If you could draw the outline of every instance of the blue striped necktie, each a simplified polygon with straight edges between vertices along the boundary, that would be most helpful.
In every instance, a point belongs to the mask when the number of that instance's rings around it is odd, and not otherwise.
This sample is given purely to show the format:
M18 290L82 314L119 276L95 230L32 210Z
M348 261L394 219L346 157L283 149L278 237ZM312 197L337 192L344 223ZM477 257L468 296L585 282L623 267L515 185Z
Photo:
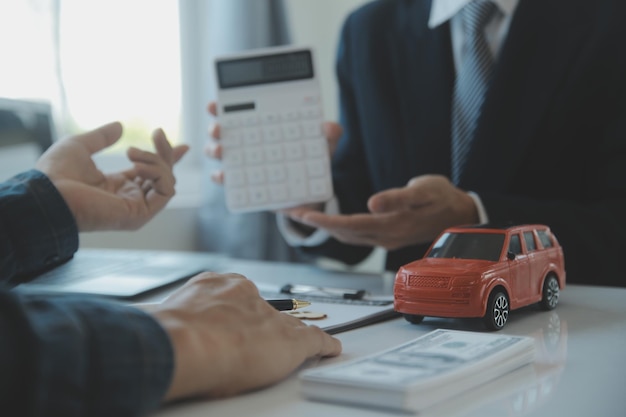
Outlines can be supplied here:
M485 94L493 69L493 57L485 38L484 31L485 26L497 8L492 1L475 0L468 4L461 10L463 23L463 27L465 55L461 66L458 70L454 88L452 106L452 156L451 160L452 176L452 183L458 184L473 139Z

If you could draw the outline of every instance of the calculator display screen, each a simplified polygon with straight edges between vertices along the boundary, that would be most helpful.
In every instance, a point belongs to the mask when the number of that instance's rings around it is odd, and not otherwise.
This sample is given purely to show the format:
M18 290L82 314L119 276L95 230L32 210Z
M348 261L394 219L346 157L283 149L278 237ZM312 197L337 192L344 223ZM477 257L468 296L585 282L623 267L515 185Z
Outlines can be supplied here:
M308 79L313 78L314 74L311 52L308 50L299 51L260 56L222 60L217 62L217 72L220 88L230 88L270 83Z

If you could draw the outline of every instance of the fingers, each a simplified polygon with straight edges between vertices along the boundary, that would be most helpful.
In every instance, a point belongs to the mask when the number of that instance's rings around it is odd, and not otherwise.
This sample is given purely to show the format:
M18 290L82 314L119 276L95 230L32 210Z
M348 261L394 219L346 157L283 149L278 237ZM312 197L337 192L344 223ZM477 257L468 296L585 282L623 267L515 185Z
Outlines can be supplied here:
M134 168L126 174L135 181L140 183L150 213L154 213L163 208L175 193L175 189L176 179L172 170L173 164L183 156L189 148L185 145L172 148L161 129L157 129L154 133L153 138L157 153L150 152L131 147L127 153L129 159L133 162Z
M214 139L218 141L221 137L221 128L219 124L215 123L209 129L209 136Z
M223 155L223 147L219 142L221 131L219 124L214 124L209 130L209 134L212 139L209 143L207 143L203 149L205 155L210 158L217 160L221 160ZM211 179L214 183L219 184L224 184L224 174L222 170L217 170L211 173ZM216 107L215 103L209 103L209 112L216 111Z
M298 218L293 215L292 218L297 221L311 227L324 229L330 231L334 234L338 233L341 234L346 232L356 234L362 234L366 235L385 228L388 220L393 215L373 215L368 213L345 215L329 215L321 212L313 211L307 211L302 214L302 217Z
M342 243L363 246L381 246L387 249L397 248L397 239L407 232L407 211L378 214L371 214L367 213L346 215L329 215L322 213L311 212L304 214L302 218L295 220L307 226L325 230Z
M206 156L218 160L222 160L222 147L219 141L221 137L221 129L219 124L215 123L209 129L208 133L212 141L205 146L203 150ZM217 105L215 102L211 102L207 107L208 112L215 117L217 114Z
M339 140L339 139L343 133L343 128L338 123L332 122L324 122L323 125L323 129L325 136L329 139L335 140Z
M120 122L113 122L95 129L75 136L68 139L69 140L79 142L87 149L90 154L96 153L112 145L120 139L123 129Z
M189 150L191 148L187 145L179 145L173 148L173 161L175 165Z
M311 204L307 204L289 208L283 209L279 212L295 220L303 218L307 213L312 212L323 212L325 207L325 203L315 203Z
M157 153L168 166L173 166L174 160L173 150L168 140L167 139L163 130L159 128L153 131L152 140L155 146Z
M202 272L192 277L188 281L185 285L190 285L196 283L200 283L203 285L212 284L219 285L223 285L228 282L243 281L247 281L251 283L245 276L237 273L220 273L208 271L206 272ZM252 292L256 295L258 295L258 289Z
M224 182L224 172L220 170L218 170L211 173L211 180L215 183L219 184L223 184Z
M217 103L213 101L214 102L210 102L207 107L207 111L210 112L208 113L214 116L217 116Z
M305 333L303 348L307 350L305 352L307 359L316 356L321 356L325 357L336 356L340 354L342 350L342 345L340 341L326 333L317 326L307 326L302 328L302 333Z
M209 129L208 133L213 140L218 141L221 137L221 129L219 123L214 123ZM207 110L212 116L217 117L217 102L210 102L207 107ZM220 156L216 156L212 151L211 153L210 148L205 148L205 153L209 156L217 159L221 159L221 148L220 146L219 155Z
M422 175L411 179L405 187L386 190L372 196L368 201L368 208L373 213L381 213L394 211L419 209L436 203L439 196L444 196L455 189L447 178L441 175Z
M323 129L325 137L326 137L328 142L329 150L330 155L333 155L336 148L339 140L343 133L343 128L338 124L334 122L325 122L323 125Z
M174 153L172 148L167 145L161 144L162 148L159 152L163 152L163 156L159 155L132 147L128 149L127 155L134 164L134 169L129 171L127 175L139 177L143 181L150 180L149 188L143 188L149 207L151 211L162 208L175 193L175 178L172 171L172 166L174 159ZM149 193L152 189L155 193Z
M222 156L223 148L220 143L212 142L205 145L204 149L204 153L209 157L213 158L214 159L222 159Z
M224 273L206 272L197 275L189 280L185 285L200 285L207 298L220 296L232 300L237 299L239 304L251 306L256 303L267 316L263 319L266 323L274 318L279 326L291 334L285 339L284 343L293 343L298 346L295 350L303 353L304 358L316 356L337 356L341 351L342 347L340 341L332 337L317 327L308 326L298 319L277 311L262 299L255 284L243 275L235 273ZM252 310L252 306L247 309Z
M174 186L176 181L172 171L173 165L181 159L190 148L186 145L180 145L173 148L169 142L163 130L159 128L153 132L152 138L157 154L131 147L128 151L128 157L134 164L134 174L143 180L143 188L146 195L150 196L148 192L152 189L157 195L150 198L156 199L156 207L160 208L175 192ZM161 201L161 197L166 197L165 202Z
M373 195L368 201L368 208L371 213L382 213L420 208L428 204L428 201L422 198L417 190L406 187L391 189Z
M176 163L186 154L189 149L189 145L179 145L173 148L169 142L163 130L159 128L154 131L152 138L154 144L158 155L171 167Z

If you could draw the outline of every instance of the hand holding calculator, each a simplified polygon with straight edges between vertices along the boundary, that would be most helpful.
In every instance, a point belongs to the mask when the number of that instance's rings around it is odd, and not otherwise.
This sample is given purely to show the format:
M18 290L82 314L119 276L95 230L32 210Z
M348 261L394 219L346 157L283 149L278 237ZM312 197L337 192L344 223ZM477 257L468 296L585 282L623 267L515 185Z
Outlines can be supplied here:
M280 209L329 200L333 194L328 147L322 130L323 116L319 83L315 75L312 52L309 48L276 47L250 51L235 55L216 58L216 68L218 87L218 120L221 126L222 152L226 204L231 212L245 212Z

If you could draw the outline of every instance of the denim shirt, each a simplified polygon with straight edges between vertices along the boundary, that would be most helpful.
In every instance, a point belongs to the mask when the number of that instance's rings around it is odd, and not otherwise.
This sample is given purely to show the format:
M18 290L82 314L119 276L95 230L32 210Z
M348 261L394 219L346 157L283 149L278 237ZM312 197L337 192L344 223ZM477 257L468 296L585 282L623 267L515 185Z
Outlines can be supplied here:
M173 351L167 334L153 318L139 309L90 296L38 294L11 289L22 277L53 266L71 257L78 247L78 231L74 218L59 192L42 172L32 170L0 183L0 411L3 416L8 409L16 416L136 416L143 415L158 407L171 381L173 370Z

